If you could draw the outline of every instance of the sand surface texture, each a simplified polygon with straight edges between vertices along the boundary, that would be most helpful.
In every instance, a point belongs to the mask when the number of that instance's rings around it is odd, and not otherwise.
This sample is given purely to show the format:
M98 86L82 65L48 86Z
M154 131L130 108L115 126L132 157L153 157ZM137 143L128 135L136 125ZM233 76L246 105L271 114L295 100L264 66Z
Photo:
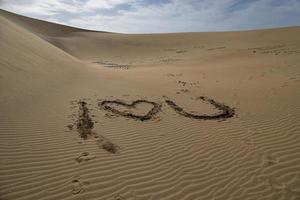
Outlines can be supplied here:
M0 10L0 200L9 200L164 200L300 200L300 27L237 32L156 34L123 34L89 31L31 19Z

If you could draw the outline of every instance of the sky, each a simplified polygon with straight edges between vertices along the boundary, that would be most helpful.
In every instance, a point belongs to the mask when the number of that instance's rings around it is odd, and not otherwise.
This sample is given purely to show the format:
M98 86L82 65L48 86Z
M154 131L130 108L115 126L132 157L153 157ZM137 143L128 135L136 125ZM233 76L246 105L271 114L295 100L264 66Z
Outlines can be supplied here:
M0 8L6 10L27 16L57 23L88 29L113 32L126 33L158 33L181 32L233 31L234 30L244 30L279 27L300 25L300 0L0 0Z

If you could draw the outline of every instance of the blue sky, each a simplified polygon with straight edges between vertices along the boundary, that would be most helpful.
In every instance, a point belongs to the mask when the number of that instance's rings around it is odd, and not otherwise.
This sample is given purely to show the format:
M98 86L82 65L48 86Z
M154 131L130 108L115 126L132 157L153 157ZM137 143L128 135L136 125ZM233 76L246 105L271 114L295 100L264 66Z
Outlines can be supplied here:
M0 8L28 16L36 18L83 28L104 31L127 33L147 33L180 32L227 31L267 28L300 25L300 0L0 0Z

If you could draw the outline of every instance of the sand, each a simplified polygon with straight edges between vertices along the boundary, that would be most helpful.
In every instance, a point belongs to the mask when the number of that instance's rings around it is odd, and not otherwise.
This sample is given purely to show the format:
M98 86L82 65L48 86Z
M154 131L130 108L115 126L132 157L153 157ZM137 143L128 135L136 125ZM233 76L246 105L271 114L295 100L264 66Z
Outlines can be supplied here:
M0 199L7 200L55 200L59 199L110 200L179 200L253 200L300 200L300 27L295 27L237 32L156 34L123 34L89 31L31 19L1 10L0 17ZM214 117L226 113L231 115L224 118ZM188 116L213 116L208 119Z

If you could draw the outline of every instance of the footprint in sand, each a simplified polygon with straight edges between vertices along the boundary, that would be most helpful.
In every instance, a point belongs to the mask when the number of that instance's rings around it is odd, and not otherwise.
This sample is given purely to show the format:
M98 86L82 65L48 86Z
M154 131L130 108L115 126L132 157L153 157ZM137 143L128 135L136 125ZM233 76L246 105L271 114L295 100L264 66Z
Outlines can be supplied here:
M289 185L288 185L284 183L279 182L277 179L273 178L269 178L268 183L271 188L276 190L279 191L287 193L289 193L290 196L294 196L295 198L295 196L300 197L300 196L299 192L296 191L290 188Z
M81 163L83 161L88 161L93 159L96 157L94 155L90 155L90 153L86 152L84 152L80 154L75 160L79 163Z
M119 146L113 143L107 139L103 137L101 137L96 140L97 142L98 147L101 149L103 149L110 153L114 154L118 153L118 152L120 148Z
M283 88L284 87L288 87L289 86L288 82L284 82L281 86Z
M283 190L287 189L287 185L279 182L274 178L269 178L268 183L269 181L269 185L273 188L277 190Z
M116 195L115 197L114 195L114 200L125 200L125 197L124 197L120 195Z
M83 185L80 181L79 179L73 179L72 182L72 194L75 195L79 194L79 193L83 192Z
M263 165L268 166L269 166L279 163L279 160L269 155L264 155L262 159L263 163Z

